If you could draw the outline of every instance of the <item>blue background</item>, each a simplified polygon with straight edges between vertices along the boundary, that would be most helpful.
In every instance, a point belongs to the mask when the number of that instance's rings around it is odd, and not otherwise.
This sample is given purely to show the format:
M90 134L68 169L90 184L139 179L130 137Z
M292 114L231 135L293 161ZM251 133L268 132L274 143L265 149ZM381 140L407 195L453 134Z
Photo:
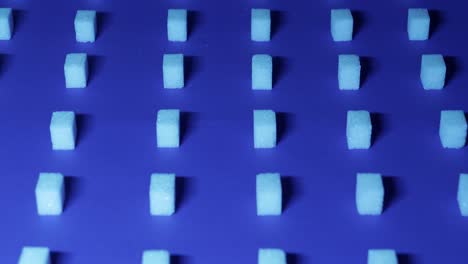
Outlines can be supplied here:
M467 55L466 3L462 1L414 0L377 1L373 0L284 1L280 0L226 1L212 0L116 1L94 0L59 1L3 0L0 5L15 8L16 29L12 41L0 41L0 176L0 263L16 263L23 245L48 246L55 252L56 263L139 263L144 249L166 248L176 255L175 263L255 263L259 247L280 247L291 253L290 263L366 263L368 248L393 248L402 254L401 263L467 263L468 222L458 211L456 196L459 173L468 171L467 150L446 150L441 147L438 132L440 109L468 109L468 74L465 70ZM38 217L35 206L34 189L39 171L57 171L69 176L66 209L61 217ZM389 199L384 213L378 217L359 216L354 205L355 176L357 172L380 172L384 175ZM148 189L151 172L174 172L182 178L178 183L178 210L173 217L151 217L149 213ZM281 217L257 217L255 206L255 174L275 170L284 176L285 210ZM345 135L346 110L365 109L374 113L375 143L368 151L347 151ZM78 145L76 151L52 151L49 132L50 113L58 110L73 110L80 114ZM182 146L178 149L157 149L155 139L156 111L162 108L180 108L184 113ZM279 112L280 139L276 149L256 151L253 146L252 110L264 108ZM448 83L443 91L424 91L419 80L420 56L426 53L440 53L447 57ZM337 57L341 52L362 55L364 76L362 88L356 92L338 91ZM63 66L66 53L86 52L91 56L89 85L85 90L65 89ZM162 87L162 54L180 52L188 56L186 89L165 91ZM275 83L273 91L251 91L251 56L258 53L275 55ZM429 41L409 42L406 31L407 10L410 6L431 8L433 32ZM329 9L346 7L354 11L356 34L352 42L333 43L329 30ZM250 40L250 10L254 6L274 9L274 34L270 43L255 43ZM73 19L77 9L99 10L99 35L94 45L75 42ZM191 9L189 41L185 43L167 42L166 21L168 7Z

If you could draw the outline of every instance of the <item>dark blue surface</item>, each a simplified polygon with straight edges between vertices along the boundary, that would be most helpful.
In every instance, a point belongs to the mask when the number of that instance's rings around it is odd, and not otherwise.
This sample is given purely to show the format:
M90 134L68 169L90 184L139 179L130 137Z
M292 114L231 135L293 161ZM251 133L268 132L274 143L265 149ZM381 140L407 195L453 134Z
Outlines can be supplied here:
M456 194L459 173L468 171L467 150L444 150L437 135L441 109L468 109L468 73L465 69L468 43L465 24L467 3L463 1L394 1L356 0L284 1L280 0L228 1L211 0L119 1L90 0L64 1L7 0L0 5L16 8L16 28L12 41L0 42L1 63L0 72L0 209L0 263L15 263L24 245L47 246L57 253L56 264L101 263L139 263L144 249L164 248L179 256L176 263L256 263L258 247L280 247L293 254L290 264L315 263L365 263L368 248L393 248L404 255L401 264L467 263L468 219L461 217L457 207ZM391 179L386 186L392 199L381 217L358 216L354 200L356 172L380 172ZM34 189L38 172L59 171L70 177L64 214L59 217L38 217L35 206ZM286 177L285 188L287 204L281 217L257 217L255 207L255 174L266 171L277 171ZM178 210L173 217L150 217L148 190L151 172L174 172L181 177ZM365 109L377 114L377 134L373 147L367 151L348 151L345 138L346 110ZM52 111L73 110L80 114L78 147L72 152L52 151L48 127ZM180 149L157 149L155 139L156 111L162 108L179 108L187 113L184 123L185 131ZM252 109L270 108L280 113L280 142L275 150L253 150ZM425 53L440 53L448 57L449 81L443 91L424 91L419 80L420 56ZM366 76L361 90L354 92L338 91L337 56L341 53L355 53L365 58L363 68ZM63 63L68 52L86 52L92 56L89 86L83 90L65 90ZM181 52L190 57L187 84L184 90L163 90L162 85L162 54ZM268 53L275 56L276 83L272 92L252 91L250 82L251 56L257 53ZM434 29L428 42L409 42L406 31L407 7L425 7L438 11L432 14ZM357 34L352 42L333 43L329 31L329 11L338 7L352 8L357 22ZM76 9L99 10L99 35L95 44L77 44L74 38L73 21ZM274 34L270 43L253 43L250 39L250 10L254 6L274 9ZM186 8L191 10L191 32L187 43L167 42L166 13L168 8Z

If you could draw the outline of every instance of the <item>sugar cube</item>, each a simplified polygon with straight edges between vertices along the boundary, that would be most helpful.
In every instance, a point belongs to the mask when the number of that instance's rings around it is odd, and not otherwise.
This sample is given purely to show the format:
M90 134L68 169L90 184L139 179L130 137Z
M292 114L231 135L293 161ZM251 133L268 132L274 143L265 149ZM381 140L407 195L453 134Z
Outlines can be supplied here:
M339 89L342 90L358 90L360 86L360 80L361 66L359 56L355 55L349 55L339 55L338 69L338 73Z
M36 186L35 191L37 209L38 215L60 215L63 211L63 206L65 194L64 180L64 176L60 173L40 173Z
M443 56L439 54L430 54L426 55L422 55L421 66L421 71L420 76L422 84L425 90L438 90L443 89L445 84L446 72L446 65Z
M165 54L163 58L163 78L164 88L169 89L178 89L184 87L184 56L181 54Z
M372 127L371 119L369 111L358 110L356 111L347 111L347 127L346 132L348 149L369 149L371 145Z
M408 11L407 29L409 40L415 41L418 40L426 40L429 38L430 18L428 10L423 8L409 8Z
M353 36L353 17L351 11L348 9L331 9L331 31L332 37L334 41L351 41Z
M368 251L368 259L367 263L370 264L398 264L398 259L395 250L389 249L372 249Z
M257 90L272 90L273 66L273 60L270 55L262 54L257 54L252 57L252 89Z
M150 211L151 215L160 215L167 216L172 215L175 211L175 174L165 173L155 173L151 175L150 192L149 194L150 198Z
M10 40L12 36L13 32L14 23L13 22L13 12L11 8L0 8L0 40Z
M185 42L187 39L187 10L185 9L169 9L168 12L167 28L168 36L168 41Z
M279 249L271 248L260 248L258 252L258 264L286 264L286 254L283 250Z
M143 252L142 263L143 264L170 264L170 255L168 251L164 250L146 250Z
M96 38L96 11L90 10L78 10L76 14L74 22L75 30L76 41L85 43L88 42L94 42Z
M50 264L51 259L50 258L50 252L49 248L45 247L34 247L26 246L28 247L23 247L18 263L19 264Z
M52 146L53 150L71 150L75 149L75 143L77 131L75 117L75 113L71 111L56 111L58 112L53 112L50 125L50 131Z
M273 148L276 146L277 136L276 115L274 111L270 110L253 110L254 122L254 148Z
M467 122L465 118L465 113L460 110L443 110L441 112L439 134L440 138L443 148L453 148L458 149L464 147L465 145L467 133Z
M254 41L260 42L261 41L270 41L271 29L271 19L270 10L268 9L252 9L251 12L251 40Z
M464 173L461 173L459 179L458 190L457 195L457 199L460 211L462 216L468 216L468 174Z
M383 212L384 194L384 189L382 177L380 174L374 173L357 173L356 196L356 202L358 213L361 215L379 215Z
M180 143L180 110L176 109L162 109L158 111L156 125L156 131L157 147L162 148L175 148L179 147Z
M66 88L84 88L87 86L88 70L87 55L84 53L71 53L67 54L64 66L65 78L66 84Z
M257 215L261 216L270 215L280 215L282 211L282 191L281 178L279 173L262 173L257 175L256 179Z

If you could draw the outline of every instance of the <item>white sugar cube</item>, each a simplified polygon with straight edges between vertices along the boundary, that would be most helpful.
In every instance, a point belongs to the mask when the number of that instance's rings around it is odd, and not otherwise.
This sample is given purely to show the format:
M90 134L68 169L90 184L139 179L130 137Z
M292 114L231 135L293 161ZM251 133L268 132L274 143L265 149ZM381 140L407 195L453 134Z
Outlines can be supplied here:
M175 213L175 181L176 177L175 174L165 173L155 173L151 175L150 192L150 211L151 215L156 215L169 216Z
M279 173L262 173L257 175L256 180L256 186L257 208L257 215L261 216L270 215L280 215L282 211L282 191L281 178Z
M63 208L65 193L64 180L64 176L59 173L40 173L35 190L36 201L37 207L37 211L39 215L59 215L63 212Z
M50 125L50 131L52 146L53 150L71 150L75 149L75 143L77 131L75 117L75 113L71 111L59 111L57 112L53 112Z
M176 109L162 109L158 111L156 125L156 131L157 147L162 148L175 148L179 147L180 143L180 110Z
M275 148L277 139L277 134L276 115L274 111L270 110L253 110L254 122L254 148Z
M384 194L384 189L382 177L380 174L374 173L357 173L356 196L356 202L358 213L361 215L379 215L383 212Z

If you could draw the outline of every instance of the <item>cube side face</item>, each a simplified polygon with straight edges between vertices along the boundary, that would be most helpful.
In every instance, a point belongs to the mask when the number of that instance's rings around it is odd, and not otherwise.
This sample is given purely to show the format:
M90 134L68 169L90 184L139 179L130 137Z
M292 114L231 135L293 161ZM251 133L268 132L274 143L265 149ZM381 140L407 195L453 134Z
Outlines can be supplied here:
M156 133L157 147L162 148L176 148L180 146L180 111L175 109L163 109L158 112L157 116L156 129Z
M423 55L421 62L421 72L420 76L423 87L426 90L438 90L443 89L445 84L446 72L446 67L443 56L438 54L431 54L427 55Z
M445 110L441 112L441 117L440 122L439 135L441 143L444 148L451 148L458 149L464 147L466 143L467 132L468 126L466 121L464 112L460 110Z
M457 196L457 200L459 207L460 212L462 216L468 216L468 174L464 173L460 174L458 187Z
M44 247L23 247L18 263L19 264L50 264L50 251L48 248Z
M257 90L271 90L273 85L273 80L272 82L273 74L273 58L269 55L261 54L257 54L252 57L252 89Z
M13 30L13 12L11 8L0 8L0 40L10 40L12 36Z
M283 250L279 249L267 248L263 248L258 250L258 264L286 264L286 254Z
M37 207L37 211L39 215L60 215L63 211L64 198L65 194L64 185L64 176L59 173L40 173L38 181L35 189L36 203Z
M87 86L88 66L87 59L87 55L83 53L77 53L73 54L67 54L64 67L65 76L66 88L84 88Z
M179 89L184 87L184 56L181 54L165 54L163 58L163 80L164 88L169 89Z
M398 259L397 254L395 250L387 249L372 249L368 251L368 264L398 264Z
M254 148L275 148L277 140L276 115L272 110L254 110Z
M160 173L156 173L151 175L150 192L150 211L151 215L156 215L169 216L175 213L175 174Z
M143 264L170 264L170 255L168 251L164 250L146 250L143 252L142 263Z
M50 131L52 146L53 150L71 150L75 149L76 133L77 129L76 127L75 114L72 112L53 112L50 127Z
M252 9L251 14L251 39L252 41L261 42L270 41L271 37L271 15L270 10L266 9Z
M167 30L168 34L168 40L170 41L181 42L185 42L187 39L187 10L183 9L169 9L168 12Z
M371 173L358 173L357 177L356 190L356 204L359 215L379 215L383 212L384 192L384 188L381 174Z
M430 21L430 17L427 9L408 9L408 16L407 29L409 40L416 41L420 41L429 39Z
M346 41L351 41L353 36L353 23L354 23L352 14L349 9L332 9L331 12L331 31L332 37L335 42Z
M282 211L282 193L281 178L279 173L263 173L257 175L256 182L257 209L257 215L261 216L270 215L280 215Z
M97 30L96 21L96 11L86 10L78 10L74 21L76 41L83 43L91 42L95 42L96 36L96 28Z
M370 112L360 110L358 111L348 111L347 118L347 127L346 132L348 149L369 149L371 145L372 131L372 125L370 116Z
M355 55L339 55L338 70L339 90L358 90L360 87L360 78L361 68L359 56Z

